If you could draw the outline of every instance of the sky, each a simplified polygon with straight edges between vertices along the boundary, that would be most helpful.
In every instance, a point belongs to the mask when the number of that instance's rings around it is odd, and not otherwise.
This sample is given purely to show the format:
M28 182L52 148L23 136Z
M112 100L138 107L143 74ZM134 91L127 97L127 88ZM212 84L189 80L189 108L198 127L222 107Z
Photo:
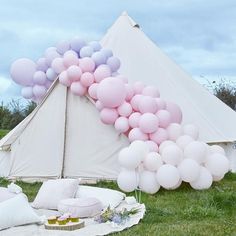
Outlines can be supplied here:
M223 1L217 0L174 0L170 1L162 0L68 0L34 0L0 0L0 100L6 102L13 98L19 97L20 93L20 87L13 83L10 78L9 72L11 63L18 58L25 57L35 60L41 57L46 48L56 45L59 41L68 39L78 36L89 41L100 40L109 28L123 11L127 11L130 16L139 24L144 32L164 51L183 68L197 80L201 83L205 84L209 81L224 79L232 81L236 81L236 0L227 0Z

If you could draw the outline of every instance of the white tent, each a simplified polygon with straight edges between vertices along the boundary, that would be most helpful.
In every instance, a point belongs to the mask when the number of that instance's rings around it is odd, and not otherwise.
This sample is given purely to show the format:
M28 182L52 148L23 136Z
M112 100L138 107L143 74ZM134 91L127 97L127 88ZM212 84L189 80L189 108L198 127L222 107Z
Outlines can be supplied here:
M143 33L138 24L125 13L123 13L112 26L102 40L102 46L112 49L113 53L121 60L122 64L120 73L126 76L132 82L141 81L148 85L155 85L159 90L163 99L174 102L180 106L183 112L183 124L192 123L198 126L200 130L200 139L208 143L218 143L224 147L231 161L231 168L236 172L236 152L233 145L236 140L236 112L234 111L214 96L196 81L166 55Z
M117 163L117 155L118 151L129 143L126 137L118 134L112 126L107 126L100 121L99 113L90 99L86 97L81 98L71 94L70 90L56 81L53 85L42 103L22 122L0 141L0 147L3 149L0 152L0 176L7 176L10 178L35 179L68 177L80 177L88 179L115 179L119 171L119 166Z

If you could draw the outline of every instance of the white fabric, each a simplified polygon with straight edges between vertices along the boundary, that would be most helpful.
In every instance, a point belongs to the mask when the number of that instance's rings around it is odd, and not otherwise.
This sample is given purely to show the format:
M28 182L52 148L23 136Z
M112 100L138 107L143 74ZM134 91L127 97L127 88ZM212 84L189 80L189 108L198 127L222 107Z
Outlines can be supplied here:
M33 223L41 222L41 218L37 215L31 207L25 195L21 194L18 195L8 200L1 203L0 204L0 230L15 226L28 224Z
M13 183L12 183L8 185L7 188L9 192L18 194L21 193L22 193L22 188L19 186Z
M40 189L39 190L37 195L32 205L34 208L53 209L57 209L57 207L60 201L64 199L71 198L75 196L79 182L78 179L59 179L57 180L49 180L43 183Z
M105 188L101 188L97 187L80 185L77 191L76 196L78 198L84 198L93 197L99 199L102 203L103 207L106 208L109 206L112 208L116 208L122 201L125 197L126 195L123 193L119 191L114 190Z
M60 201L58 205L58 211L63 214L66 213L70 213L75 216L77 217L84 218L94 217L96 215L101 213L102 209L103 209L102 204L97 198L72 198L68 199L65 199Z
M4 236L10 236L14 235L21 236L30 236L34 235L41 236L66 236L64 235L73 236L87 236L106 235L110 234L114 232L118 232L131 227L138 224L140 220L144 217L145 211L145 204L139 204L129 205L124 202L119 206L119 209L126 207L129 210L133 208L139 208L139 213L130 217L130 220L123 225L118 225L120 226L115 227L110 223L99 224L95 222L92 218L88 219L83 219L85 222L85 227L81 229L73 231L63 232L65 231L55 231L45 230L43 226L31 225L16 227L2 231ZM45 215L48 217L59 213L55 211L43 210L35 210L40 215Z
M0 187L0 203L16 196L16 194L14 193L9 192L7 188L3 187Z
M1 151L0 149L0 177L7 177L9 175L10 169L11 153L12 152L6 151Z

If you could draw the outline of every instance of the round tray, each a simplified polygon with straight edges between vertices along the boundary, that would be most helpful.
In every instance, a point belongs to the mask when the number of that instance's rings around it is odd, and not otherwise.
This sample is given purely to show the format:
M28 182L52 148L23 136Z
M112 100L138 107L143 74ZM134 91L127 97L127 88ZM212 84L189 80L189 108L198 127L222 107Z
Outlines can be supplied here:
M84 221L79 221L81 222L75 222L77 223L70 222L65 225L51 224L46 223L44 224L45 228L45 229L50 230L62 230L71 231L79 229L84 227L85 225Z

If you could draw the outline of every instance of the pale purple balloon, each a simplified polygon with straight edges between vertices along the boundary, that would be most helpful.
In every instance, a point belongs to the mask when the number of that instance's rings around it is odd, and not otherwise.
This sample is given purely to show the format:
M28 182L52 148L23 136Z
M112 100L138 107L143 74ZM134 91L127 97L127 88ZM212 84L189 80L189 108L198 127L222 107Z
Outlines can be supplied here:
M66 68L67 68L73 65L77 65L79 62L78 56L77 55L74 51L70 50L71 51L68 51L64 54L63 59L63 63Z
M82 72L94 72L95 68L95 64L93 60L89 57L85 57L79 60L79 67L81 68Z
M95 63L96 66L98 66L102 64L106 64L106 55L100 51L96 51L98 52L94 52L91 58L92 58Z
M16 83L23 86L31 86L33 83L33 76L36 71L36 65L32 60L25 58L20 58L12 63L10 71L11 77L15 83Z
M103 48L99 51L105 54L107 59L112 56L113 56L113 54L111 50L106 48Z
M98 83L102 81L102 80L111 76L111 72L110 68L106 65L102 65L98 66L94 72L94 77L96 82Z
M86 72L82 74L80 78L80 80L81 84L85 87L87 87L91 86L94 82L94 76L93 74L89 72Z
M116 109L105 108L101 110L100 115L101 121L106 124L114 124L117 118L118 118L118 114Z
M96 100L97 99L97 95L98 83L94 83L89 87L88 92L89 96L94 99Z
M46 58L39 58L36 64L37 64L37 70L41 70L40 71L46 72L48 68L48 66L46 62Z
M65 68L63 61L63 58L57 58L53 60L51 67L57 74L59 74L64 71L66 70L66 66Z
M70 87L71 91L74 95L80 96L84 96L86 94L87 90L85 87L83 87L79 81L75 81L77 82L73 82Z
M53 82L47 79L45 85L46 89L49 89L51 87L52 83Z
M87 44L92 47L95 52L101 50L101 46L99 42L96 41L92 41Z
M81 48L85 46L86 46L86 42L78 37L76 37L72 39L70 43L71 49L72 49L78 53L79 53Z
M47 91L46 87L41 85L34 85L33 89L33 93L36 98L41 99L44 97Z
M157 128L159 129L155 132L151 134L150 135L150 139L156 143L156 144L160 145L160 144L168 139L168 133L165 129L161 128Z
M179 106L176 104L172 102L166 102L166 110L170 112L171 118L171 123L176 123L180 124L182 121L182 112Z
M111 68L112 72L113 72L117 71L120 67L120 61L117 57L111 56L113 57L108 58L107 63L107 65Z
M56 58L58 58L62 56L57 52L56 48L52 48L54 47L47 49L44 55L46 60L47 65L50 66L51 66L52 61Z
M139 127L142 132L150 134L148 133L151 133L156 132L159 126L159 121L156 115L155 115L151 113L144 113L146 114L142 114L139 120Z
M44 85L47 79L46 74L44 72L40 71L36 71L33 76L33 80L34 84L43 85Z
M33 88L30 86L26 86L28 87L23 87L21 90L21 94L25 99L29 99L33 98L34 94L33 93Z
M63 40L65 41L61 41L57 44L56 49L57 47L57 52L61 54L62 56L66 51L70 50L70 42L68 41Z
M58 74L51 68L48 68L46 72L47 79L51 81L53 81L57 78Z
M148 135L144 133L138 128L133 128L129 133L128 137L131 143L132 142L136 140L139 140L144 141L148 140Z
M169 111L165 110L159 110L156 114L159 120L159 126L162 128L167 128L171 122L171 116Z
M139 100L138 107L140 112L144 114L144 113L148 112L153 113L155 114L157 111L158 107L155 99L151 97L145 96L144 96Z
M129 117L129 123L130 127L135 128L139 126L139 122L141 115L141 113L137 112L132 113Z
M60 83L67 87L70 87L71 83L71 81L69 79L66 71L64 71L59 75L59 79Z
M160 97L160 93L158 89L156 87L152 86L147 86L143 88L142 93L143 95L150 96L154 98L156 98Z
M81 48L80 53L79 53L81 58L87 57L91 57L94 52L93 48L90 46L85 46Z

